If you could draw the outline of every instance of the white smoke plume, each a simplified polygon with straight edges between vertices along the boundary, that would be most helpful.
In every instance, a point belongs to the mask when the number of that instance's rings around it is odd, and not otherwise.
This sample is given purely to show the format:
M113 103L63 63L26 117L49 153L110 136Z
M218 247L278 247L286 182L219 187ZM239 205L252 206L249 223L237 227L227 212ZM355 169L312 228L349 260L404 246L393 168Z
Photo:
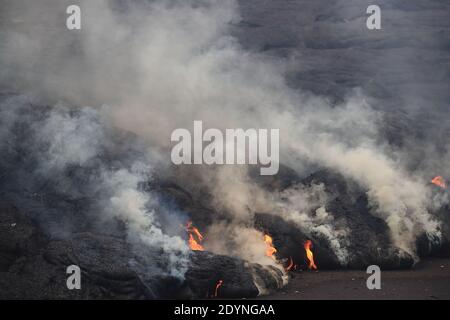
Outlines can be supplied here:
M102 156L106 157L108 146L111 141L108 135L111 129L105 120L107 109L95 109L88 107L72 109L61 104L54 106L48 114L44 113L42 118L33 120L17 115L22 111L29 112L28 106L32 99L21 96L13 97L0 104L0 110L7 120L10 128L20 122L28 126L31 131L31 141L22 143L27 152L32 152L37 162L37 167L31 172L30 182L40 176L49 179L57 188L59 192L73 195L78 192L84 196L90 193L96 197L97 204L92 212L99 225L103 223L103 232L114 220L125 224L129 242L137 249L143 245L157 248L166 254L169 274L176 277L183 277L187 269L188 255L188 248L184 240L180 237L166 234L159 224L156 211L160 209L161 204L153 194L142 189L139 184L152 180L152 158L136 159L130 164L103 164L99 167L93 166ZM72 167L79 168L93 168L90 175L77 189L67 174L67 170ZM10 130L3 134L2 147L4 142L14 141ZM45 221L45 216L37 219Z
M281 197L288 200L287 203L281 203L281 208L277 211L275 208L275 212L279 212L284 218L297 224L305 234L317 233L325 237L329 242L341 265L346 265L348 261L348 252L346 248L348 241L346 228L338 227L334 218L325 208L328 201L328 196L322 183L318 185L312 185L310 189L299 186L285 190L281 193ZM313 210L314 214L308 214Z
M397 153L380 143L378 127L382 117L372 109L362 93L351 94L343 105L332 106L326 98L303 93L290 88L284 79L287 64L264 55L243 50L237 40L230 35L230 27L239 21L239 7L235 0L177 1L112 1L79 1L83 14L83 30L71 32L64 29L65 16L60 11L42 12L33 4L21 7L20 2L7 1L4 8L38 24L36 28L23 33L20 22L13 22L2 31L1 82L10 84L17 91L33 92L39 100L52 101L59 100L75 105L108 105L108 116L101 119L118 128L133 132L143 139L158 161L150 166L170 161L170 133L177 128L191 128L193 120L201 120L210 128L280 128L280 160L297 171L298 175L304 175L312 166L330 168L356 181L367 191L373 214L383 218L390 227L393 244L414 255L414 240L423 232L439 234L439 223L429 214L430 196L424 178L406 169ZM228 234L237 245L210 236L208 245L213 252L237 255L254 262L273 263L265 256L261 233L248 226L253 214L262 207L295 222L310 233L317 232L326 236L341 262L345 263L348 254L345 249L346 231L334 227L332 212L325 211L326 196L313 218L305 213L311 206L309 193L321 190L291 189L285 192L290 205L276 203L282 195L262 190L248 178L245 168L208 170L202 181L210 188L217 211L227 211L231 220L229 225L213 224L207 232L211 235ZM167 236L156 226L151 210L144 209L151 200L136 188L143 170L130 168L104 172L104 184L112 190L106 213L124 220L135 237L174 252L186 251L181 239ZM82 109L80 123L67 122L64 115L55 115L43 129L43 134L52 136L46 166L57 167L88 161L98 150L98 142L105 138L97 126L85 126L83 121L94 110ZM60 2L47 0L50 8L65 8Z

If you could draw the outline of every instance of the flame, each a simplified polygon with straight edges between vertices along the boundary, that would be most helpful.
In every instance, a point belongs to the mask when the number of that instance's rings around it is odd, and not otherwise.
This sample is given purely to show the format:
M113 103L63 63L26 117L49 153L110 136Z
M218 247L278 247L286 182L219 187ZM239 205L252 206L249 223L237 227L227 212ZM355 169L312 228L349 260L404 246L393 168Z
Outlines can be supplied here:
M189 246L191 250L198 251L204 251L204 247L200 244L203 240L204 238L203 236L197 228L193 226L192 221L189 221L185 227L186 230L189 234ZM196 241L195 237L196 238L198 239Z
M313 252L311 250L312 243L311 240L306 240L304 244L304 246L306 253L306 254L309 264L308 266L310 270L311 269L317 270L317 266L315 265Z
M214 298L215 297L219 296L218 295L218 289L222 286L223 282L223 280L219 280L216 285L215 290Z
M189 234L189 248L190 246L191 250L198 251L204 251L204 247L195 240L192 234Z
M444 189L446 188L446 184L444 178L441 176L435 176L437 177L433 178L431 182L436 185Z
M194 233L197 237L199 241L202 241L204 237L203 236L199 231L197 228L192 225L192 221L189 221L186 226L186 228L187 232L192 233Z
M292 257L290 257L290 258L289 262L290 261L288 265L285 269L287 271L291 270L294 266L294 263Z
M277 251L275 247L273 245L273 238L266 234L264 236L264 240L266 244L266 255L271 258L276 259L276 258L274 255Z

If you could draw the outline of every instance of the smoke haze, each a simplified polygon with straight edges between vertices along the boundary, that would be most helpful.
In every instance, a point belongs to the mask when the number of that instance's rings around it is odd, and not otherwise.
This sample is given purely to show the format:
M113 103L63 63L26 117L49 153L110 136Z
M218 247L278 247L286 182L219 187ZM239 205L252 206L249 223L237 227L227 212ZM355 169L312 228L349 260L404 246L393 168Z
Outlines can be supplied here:
M431 210L448 202L448 198L433 198L429 182L434 173L450 176L446 163L450 160L448 135L443 141L439 161L428 158L417 164L417 154L424 152L435 153L435 143L414 144L406 138L403 147L388 142L385 130L385 112L376 107L378 99L357 85L343 94L341 101L332 101L326 94L292 87L287 80L293 61L302 57L284 59L243 46L233 32L242 20L240 4L233 0L78 1L82 10L82 29L78 31L65 30L65 1L50 0L28 3L2 0L2 15L16 18L2 22L0 57L0 85L9 91L21 94L2 102L0 135L3 146L9 141L13 124L19 122L31 128L33 138L26 147L36 161L36 177L50 176L59 179L60 189L75 195L76 188L63 172L72 166L89 168L103 154L110 152L111 140L118 129L138 135L139 158L132 153L121 163L100 163L90 181L85 182L97 197L95 220L108 222L117 219L126 225L130 242L162 248L170 257L169 274L182 277L187 268L188 250L183 229L174 227L184 223L186 217L179 212L172 213L175 220L170 226L162 225L160 216L166 205L150 192L144 192L139 184L153 179L153 173L164 174L170 171L170 134L176 128L192 129L193 120L202 120L206 128L280 128L280 161L303 177L320 168L332 170L357 183L367 194L372 214L383 219L390 228L392 245L416 257L415 240L424 233L441 238L441 223ZM244 165L205 168L183 167L177 182L194 190L209 189L213 208L227 219L216 219L206 230L205 248L216 253L234 256L265 265L278 265L274 260L266 256L262 232L253 227L255 212L270 212L296 224L305 234L318 233L326 237L343 267L348 261L349 231L344 223L338 223L326 208L329 196L321 184L310 186L295 185L283 190L267 190L254 181ZM53 106L43 119L37 120L19 110L39 103ZM345 16L346 10L336 12Z

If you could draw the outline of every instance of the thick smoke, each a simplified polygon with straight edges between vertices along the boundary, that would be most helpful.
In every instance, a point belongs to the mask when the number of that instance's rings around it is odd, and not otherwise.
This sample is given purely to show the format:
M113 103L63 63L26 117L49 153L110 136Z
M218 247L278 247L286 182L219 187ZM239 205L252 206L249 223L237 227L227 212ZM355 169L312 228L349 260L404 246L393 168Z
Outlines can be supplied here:
M84 166L100 153L114 128L133 132L143 140L143 153L152 155L116 168L103 168L98 177L102 217L114 217L126 223L131 241L142 241L162 248L171 254L171 273L183 274L187 249L181 237L164 234L153 212L161 205L150 194L139 189L140 182L150 179L147 172L167 166L170 161L170 134L176 128L192 129L193 120L202 120L207 128L280 128L280 161L304 176L316 168L328 168L354 180L366 190L373 214L385 220L391 231L393 244L411 254L415 253L415 239L424 232L440 236L438 223L428 211L432 204L426 178L402 162L403 154L384 143L379 131L382 115L370 107L369 100L361 91L349 92L346 101L334 106L326 98L292 89L286 84L285 75L288 64L267 56L243 50L237 40L229 34L231 26L239 22L239 6L234 0L177 1L79 1L82 11L82 31L65 30L65 5L60 1L48 1L24 5L19 1L6 1L3 9L7 16L18 17L7 23L1 34L2 42L0 65L2 85L17 91L33 94L36 103L62 101L66 104L81 106L94 105L98 108L78 108L76 119L60 106L35 130L47 147L38 164L43 173L58 172L72 165ZM221 167L195 171L183 168L210 190L215 211L227 214L228 221L214 221L207 231L206 247L214 252L238 256L254 262L273 264L274 260L266 257L262 233L252 227L253 213L260 211L270 211L296 223L308 234L319 233L327 238L343 266L348 259L346 226L336 226L332 212L326 212L327 195L319 184L310 189L299 185L283 191L264 190L251 179L245 167ZM190 181L181 179L180 184L189 185ZM9 130L2 126L1 135Z
M54 187L54 191L70 199L82 198L93 199L94 203L86 209L97 224L97 229L104 233L114 233L114 222L123 223L126 227L126 234L131 245L138 251L142 246L155 247L167 255L167 269L172 276L182 277L187 268L188 249L184 240L177 236L172 236L164 233L158 221L158 211L162 211L162 206L157 197L143 188L141 184L151 180L153 169L150 165L153 161L148 154L136 155L134 159L123 159L118 163L109 163L108 159L111 155L110 145L113 145L111 127L108 127L107 108L95 109L87 107L72 109L59 104L48 110L43 110L40 116L36 117L29 98L22 96L14 96L1 102L0 107L2 115L2 127L11 128L2 134L2 151L8 148L8 143L15 145L14 149L27 154L23 158L37 165L27 172L28 189L38 191L41 180ZM68 236L66 232L49 229L50 233L57 236ZM37 220L45 224L49 217L39 216ZM20 132L21 128L25 128L28 133ZM182 217L178 217L178 222L182 223ZM35 182L38 186L32 186Z

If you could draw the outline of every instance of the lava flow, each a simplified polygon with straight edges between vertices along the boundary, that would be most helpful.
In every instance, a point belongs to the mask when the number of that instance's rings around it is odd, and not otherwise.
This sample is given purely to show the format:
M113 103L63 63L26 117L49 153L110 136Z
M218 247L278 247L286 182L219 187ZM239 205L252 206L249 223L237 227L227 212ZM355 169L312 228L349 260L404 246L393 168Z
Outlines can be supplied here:
M215 290L214 298L215 297L219 296L218 295L218 289L222 286L223 282L223 280L219 280L216 285Z
M441 176L435 176L437 177L433 178L431 182L436 185L442 188L443 189L447 188L446 187L446 184L444 178Z
M266 251L266 255L271 258L275 259L277 258L273 255L278 251L276 249L273 245L273 238L266 234L264 236L264 240L266 244L267 248Z
M185 227L186 230L189 234L189 246L191 250L198 251L204 251L204 247L200 244L202 241L204 237L203 236L197 228L192 225L192 221L189 221Z
M306 253L306 254L309 264L308 266L310 270L311 269L317 270L317 266L315 265L313 252L311 250L312 243L311 240L306 240L304 244L304 246Z
M290 261L288 265L285 269L286 271L290 271L294 266L294 263L292 257L290 257L290 258L289 262Z

